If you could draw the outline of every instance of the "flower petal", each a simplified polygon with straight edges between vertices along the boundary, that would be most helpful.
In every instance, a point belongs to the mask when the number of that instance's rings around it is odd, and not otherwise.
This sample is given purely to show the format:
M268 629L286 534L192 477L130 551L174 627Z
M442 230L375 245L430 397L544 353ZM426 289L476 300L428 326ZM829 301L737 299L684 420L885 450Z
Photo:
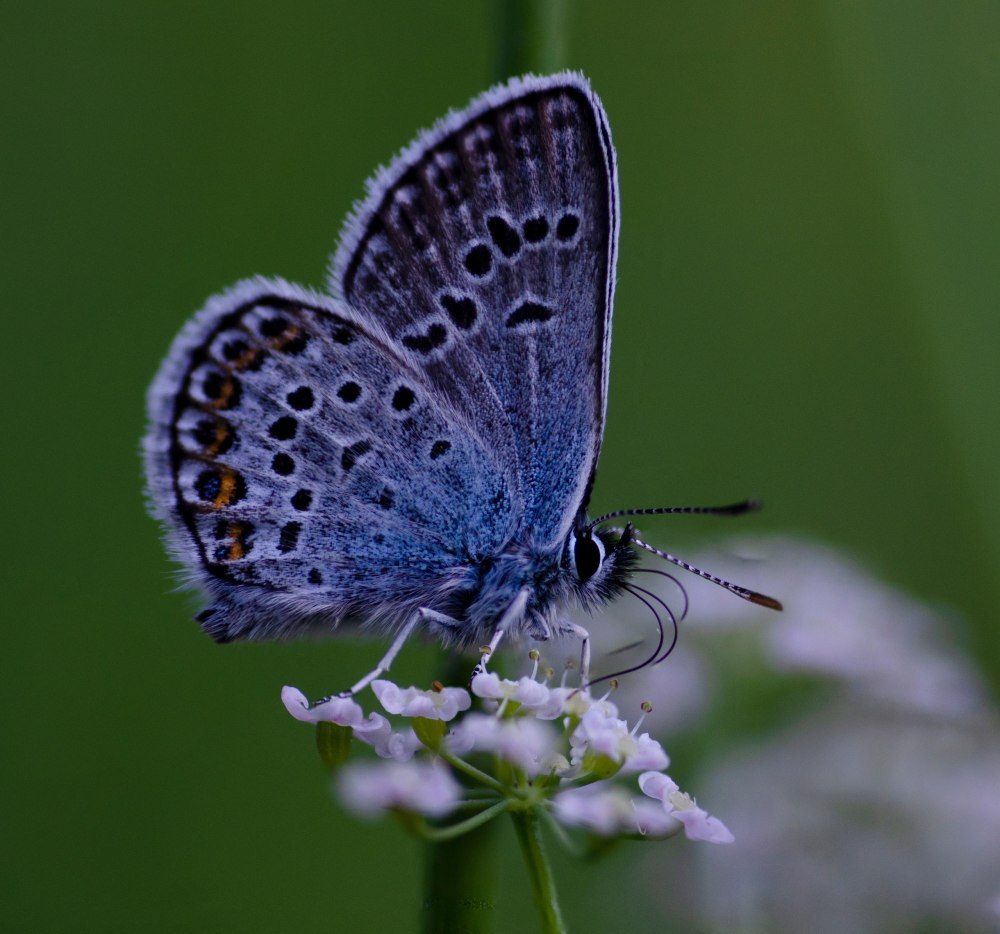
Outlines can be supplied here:
M357 728L364 723L363 709L352 699L335 697L311 707L305 695L295 687L284 686L281 693L282 702L290 714L302 722L315 723L323 721L335 723L342 726Z
M679 790L679 786L667 775L659 771L650 771L639 775L638 784L643 793L662 802L669 795Z
M442 689L425 691L412 686L404 689L387 680L374 680L371 686L374 693L387 712L409 717L420 717L448 721L454 718L461 711L467 710L471 705L471 698L466 690L459 688L447 687Z
M632 772L648 770L661 770L669 766L669 757L659 742L651 737L646 732L634 738L634 748L628 754L623 765L623 772Z
M676 783L668 776L661 772L649 771L639 776L638 783L643 793L662 802L666 814L684 824L685 835L690 839L716 843L732 843L735 838L722 821L710 815L696 804L690 796L680 791Z

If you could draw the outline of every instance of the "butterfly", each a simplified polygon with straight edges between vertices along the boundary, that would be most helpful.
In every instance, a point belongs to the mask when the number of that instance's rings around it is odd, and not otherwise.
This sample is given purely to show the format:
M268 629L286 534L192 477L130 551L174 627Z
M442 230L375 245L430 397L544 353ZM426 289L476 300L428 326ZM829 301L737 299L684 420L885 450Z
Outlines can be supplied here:
M178 334L148 393L149 426L144 445L148 495L153 513L165 524L168 547L210 602L196 619L216 641L272 639L358 628L395 637L383 660L345 694L358 691L387 669L405 641L417 628L454 648L482 650L481 670L502 639L546 640L566 633L581 638L585 678L590 665L588 633L566 615L575 608L594 610L624 592L649 593L631 582L642 547L727 588L745 599L779 609L777 601L705 573L637 539L632 526L606 527L616 517L671 512L734 514L755 508L750 501L726 507L623 510L591 520L587 513L605 422L619 210L616 157L604 108L582 74L519 78L489 90L421 135L369 181L365 199L355 206L332 261L326 294L276 279L248 279L209 300Z

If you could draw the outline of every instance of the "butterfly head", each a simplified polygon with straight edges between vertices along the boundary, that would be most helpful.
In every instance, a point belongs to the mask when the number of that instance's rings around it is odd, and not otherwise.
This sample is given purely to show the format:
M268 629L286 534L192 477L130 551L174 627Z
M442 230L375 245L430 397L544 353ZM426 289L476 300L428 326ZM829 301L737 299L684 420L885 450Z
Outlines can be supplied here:
M591 607L607 601L621 592L637 562L637 556L631 544L632 536L632 524L627 524L624 529L596 529L585 521L578 522L566 540L563 564L582 604Z

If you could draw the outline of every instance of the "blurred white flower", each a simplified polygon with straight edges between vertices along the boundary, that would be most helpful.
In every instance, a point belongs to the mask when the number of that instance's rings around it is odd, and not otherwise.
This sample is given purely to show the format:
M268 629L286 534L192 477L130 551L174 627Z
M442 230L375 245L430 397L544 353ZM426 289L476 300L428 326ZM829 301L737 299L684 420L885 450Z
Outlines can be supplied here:
M751 607L712 586L696 582L700 623L691 630L746 629L748 608L761 637L766 656L778 670L811 673L837 681L853 693L884 705L935 715L961 715L983 710L987 697L981 681L946 635L946 622L929 607L880 581L841 552L803 540L779 539L736 539L720 554L695 556L716 572L744 581L749 576L754 587L779 596L786 608L782 614ZM757 555L764 560L738 561L732 554Z
M703 670L706 698L726 688L715 660L742 665L750 679L780 685L780 674L813 675L828 687L795 710L796 694L789 692L783 729L748 737L700 774L703 793L722 809L740 844L721 853L713 848L693 849L675 857L696 862L699 883L665 895L663 910L675 914L681 906L704 925L723 930L865 934L922 929L975 931L996 929L996 899L1000 872L1000 720L977 671L948 638L949 620L897 589L879 581L846 556L809 542L784 539L739 539L717 553L684 556L715 573L780 598L786 610L779 614L754 607L701 580L685 579L693 611L682 625L682 646L664 664L625 679L618 696L653 700L656 712L646 720L664 723L662 711L670 702L675 662L683 650ZM661 775L650 786L674 805L682 804ZM650 588L676 604L676 591L666 584ZM634 627L649 616L624 604ZM610 620L618 642L627 638L622 622ZM696 730L701 711L694 709L683 726Z
M583 788L572 788L561 792L553 798L553 813L562 824L587 828L600 836L614 836L620 834L639 834L657 837L671 836L681 829L681 823L652 801L630 795L620 786L607 787L591 785Z
M452 811L461 799L462 788L445 767L431 762L404 762L387 761L379 763L351 763L344 767L339 774L338 785L342 798L347 806L357 813L364 815L373 815L385 810L396 809L440 818Z
M558 735L549 724L532 718L500 719L490 714L472 712L463 717L455 726L448 738L449 748L461 755L474 751L495 753L503 759L521 769L530 777L552 770L560 764L557 759Z
M1000 870L1000 730L996 721L960 722L883 710L846 696L803 718L780 735L724 759L703 778L710 799L722 803L740 841L738 857L723 864L708 859L702 866L703 910L724 927L738 927L753 918L774 932L917 930L930 918L939 918L941 930L985 930L990 896L996 893Z
M689 728L696 724L717 687L717 658L734 641L743 646L753 639L764 660L777 671L816 675L881 705L935 715L964 715L985 709L987 694L980 679L945 636L946 622L926 606L878 580L850 558L826 546L793 538L734 538L715 551L684 556L693 563L739 583L778 597L786 607L782 613L748 604L719 587L691 575L682 578L693 611L680 623L681 641L665 663L646 668L622 678L617 700L629 706L651 700L655 709L646 722L657 732ZM595 639L595 657L650 630L651 613L640 601L623 599L603 618L589 625ZM675 583L652 573L641 582L679 613L683 602ZM648 638L626 658L633 664L653 648Z
M371 746L380 758L408 761L424 746L411 728L400 731L394 731L390 722L385 717L373 712L369 718L374 727L360 731L355 729L356 737Z

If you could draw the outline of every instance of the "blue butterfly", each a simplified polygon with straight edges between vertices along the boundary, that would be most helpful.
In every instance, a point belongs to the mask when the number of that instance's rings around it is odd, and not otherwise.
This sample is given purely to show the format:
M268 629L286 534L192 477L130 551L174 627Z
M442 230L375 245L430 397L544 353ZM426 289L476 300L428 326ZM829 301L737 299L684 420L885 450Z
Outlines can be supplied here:
M376 668L350 688L356 692L388 668L408 636L418 628L459 649L484 648L479 671L500 641L573 634L583 641L584 677L590 664L587 632L565 616L572 607L594 610L625 591L648 593L630 582L643 547L756 603L779 608L776 601L703 572L636 539L631 526L608 528L603 523L620 516L669 512L739 513L755 507L749 502L721 508L625 510L592 520L586 515L605 423L619 209L616 159L605 111L583 75L515 79L485 93L420 136L368 183L366 198L355 207L333 260L326 295L276 279L250 279L213 298L179 333L150 389L145 461L151 510L165 523L170 550L212 602L197 618L217 641L280 638L353 627L395 635L392 646Z

